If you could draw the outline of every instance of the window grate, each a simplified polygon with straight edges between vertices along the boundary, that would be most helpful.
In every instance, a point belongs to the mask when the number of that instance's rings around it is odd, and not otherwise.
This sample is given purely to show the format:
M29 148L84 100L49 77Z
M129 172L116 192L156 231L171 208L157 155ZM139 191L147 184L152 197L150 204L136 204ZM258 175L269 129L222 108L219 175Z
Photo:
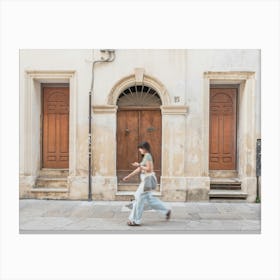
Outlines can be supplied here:
M143 107L158 107L163 104L162 103L160 97L156 91L152 88L144 85L136 85L130 87L126 89L120 94L118 99L117 104L120 107L132 106Z

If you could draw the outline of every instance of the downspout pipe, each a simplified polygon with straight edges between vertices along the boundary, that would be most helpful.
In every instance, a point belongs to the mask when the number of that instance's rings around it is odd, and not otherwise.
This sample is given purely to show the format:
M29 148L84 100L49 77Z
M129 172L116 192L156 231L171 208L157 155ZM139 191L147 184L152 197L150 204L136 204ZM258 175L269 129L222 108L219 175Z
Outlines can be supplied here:
M89 167L88 170L88 201L92 201L92 98L94 91L94 68L97 63L110 62L114 61L115 57L115 51L113 50L107 49L103 49L99 51L109 56L107 58L101 57L101 59L99 60L92 61L92 74L91 85L89 93L89 117L88 138L88 163Z

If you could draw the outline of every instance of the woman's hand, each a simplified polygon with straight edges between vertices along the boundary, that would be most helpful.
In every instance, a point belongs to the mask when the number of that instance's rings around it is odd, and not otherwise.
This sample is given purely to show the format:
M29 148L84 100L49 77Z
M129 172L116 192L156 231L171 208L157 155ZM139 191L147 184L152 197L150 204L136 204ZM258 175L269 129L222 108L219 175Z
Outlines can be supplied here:
M129 177L127 176L122 179L124 181L128 181Z
M141 168L139 167L136 168L138 169L136 169L121 180L126 181L131 177L135 175L141 171ZM138 165L140 166L140 164Z
M137 162L135 162L131 164L135 167L139 167L141 165Z

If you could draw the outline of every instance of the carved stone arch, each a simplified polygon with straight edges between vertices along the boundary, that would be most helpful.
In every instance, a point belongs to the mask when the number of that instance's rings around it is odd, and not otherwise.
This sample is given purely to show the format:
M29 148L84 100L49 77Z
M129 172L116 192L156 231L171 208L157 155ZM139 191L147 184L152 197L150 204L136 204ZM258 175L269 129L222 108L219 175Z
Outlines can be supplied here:
M116 106L117 104L118 99L121 93L128 88L137 85L142 85L153 88L158 94L162 102L162 106L169 105L170 101L169 96L166 89L162 83L155 78L144 74L141 80L137 79L136 73L135 75L130 75L126 77L125 77L116 83L109 94L107 102L108 105L112 105Z

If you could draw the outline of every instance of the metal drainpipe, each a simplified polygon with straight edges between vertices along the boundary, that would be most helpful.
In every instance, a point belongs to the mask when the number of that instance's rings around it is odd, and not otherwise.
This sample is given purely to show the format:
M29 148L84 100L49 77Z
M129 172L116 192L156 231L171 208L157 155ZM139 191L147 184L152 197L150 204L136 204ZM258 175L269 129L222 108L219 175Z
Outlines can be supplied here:
M106 62L110 62L114 61L115 57L115 52L116 51L107 49L105 50L101 50L102 53L105 53L109 55L107 59L101 57L101 59L92 62L92 74L91 85L89 93L89 120L88 139L88 158L89 162L88 179L88 189L89 187L88 196L88 201L92 201L92 175L91 177L92 171L92 132L91 128L92 124L92 97L94 85L94 68L95 64L100 63Z

